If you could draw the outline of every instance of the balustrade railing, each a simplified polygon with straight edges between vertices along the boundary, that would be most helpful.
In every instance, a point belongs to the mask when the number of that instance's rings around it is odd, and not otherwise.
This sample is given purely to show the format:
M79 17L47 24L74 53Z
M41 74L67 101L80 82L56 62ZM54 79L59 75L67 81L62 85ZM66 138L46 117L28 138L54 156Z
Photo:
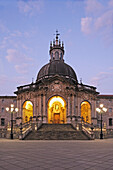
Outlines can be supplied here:
M90 139L94 139L95 138L93 130L94 128L93 124L90 124L86 122L82 121L82 130Z
M41 126L42 122L42 120L37 120L39 121L34 120L36 121L30 121L23 124L21 123L19 127L20 129L19 139L22 140L32 131L36 130Z

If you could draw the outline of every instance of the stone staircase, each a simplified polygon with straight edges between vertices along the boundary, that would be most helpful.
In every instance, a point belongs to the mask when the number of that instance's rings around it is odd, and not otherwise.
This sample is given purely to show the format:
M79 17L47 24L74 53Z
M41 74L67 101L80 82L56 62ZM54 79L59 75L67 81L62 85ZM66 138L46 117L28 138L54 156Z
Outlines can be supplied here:
M79 131L74 128L71 124L42 124L40 128L36 131L33 131L28 134L25 138L25 140L86 140L90 139L84 134L84 132L79 130Z

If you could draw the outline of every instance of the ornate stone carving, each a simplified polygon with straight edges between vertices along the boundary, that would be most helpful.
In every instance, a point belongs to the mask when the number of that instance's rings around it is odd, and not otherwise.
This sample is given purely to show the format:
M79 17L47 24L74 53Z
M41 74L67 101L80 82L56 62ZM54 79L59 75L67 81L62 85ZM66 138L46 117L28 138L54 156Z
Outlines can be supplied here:
M55 84L51 86L51 90L55 92L57 91L57 92L61 91L61 85L59 84Z

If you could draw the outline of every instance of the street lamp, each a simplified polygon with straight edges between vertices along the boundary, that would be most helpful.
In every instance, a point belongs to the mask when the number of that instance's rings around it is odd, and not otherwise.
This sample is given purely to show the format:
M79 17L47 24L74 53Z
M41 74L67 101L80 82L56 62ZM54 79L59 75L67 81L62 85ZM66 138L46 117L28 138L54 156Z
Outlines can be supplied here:
M6 111L11 113L11 130L10 139L13 139L13 114L14 112L18 112L18 108L15 108L13 103L12 105L11 103L10 107L6 107Z
M100 108L96 108L96 111L101 114L101 128L100 139L103 139L102 124L102 114L105 112L107 112L107 108L105 108L103 104L100 104Z

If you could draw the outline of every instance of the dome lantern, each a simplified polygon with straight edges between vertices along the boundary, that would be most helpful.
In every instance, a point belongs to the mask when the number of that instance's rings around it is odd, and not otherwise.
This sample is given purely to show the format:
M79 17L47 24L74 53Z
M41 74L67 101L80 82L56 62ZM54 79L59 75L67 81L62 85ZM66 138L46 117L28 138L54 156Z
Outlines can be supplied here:
M56 30L56 35L55 33L56 36L54 41L53 39L53 46L51 42L50 44L50 52L49 50L50 58L50 62L54 61L55 60L65 61L63 60L64 52L64 45L63 43L61 47L61 42L59 38L60 33L59 35L58 30Z

